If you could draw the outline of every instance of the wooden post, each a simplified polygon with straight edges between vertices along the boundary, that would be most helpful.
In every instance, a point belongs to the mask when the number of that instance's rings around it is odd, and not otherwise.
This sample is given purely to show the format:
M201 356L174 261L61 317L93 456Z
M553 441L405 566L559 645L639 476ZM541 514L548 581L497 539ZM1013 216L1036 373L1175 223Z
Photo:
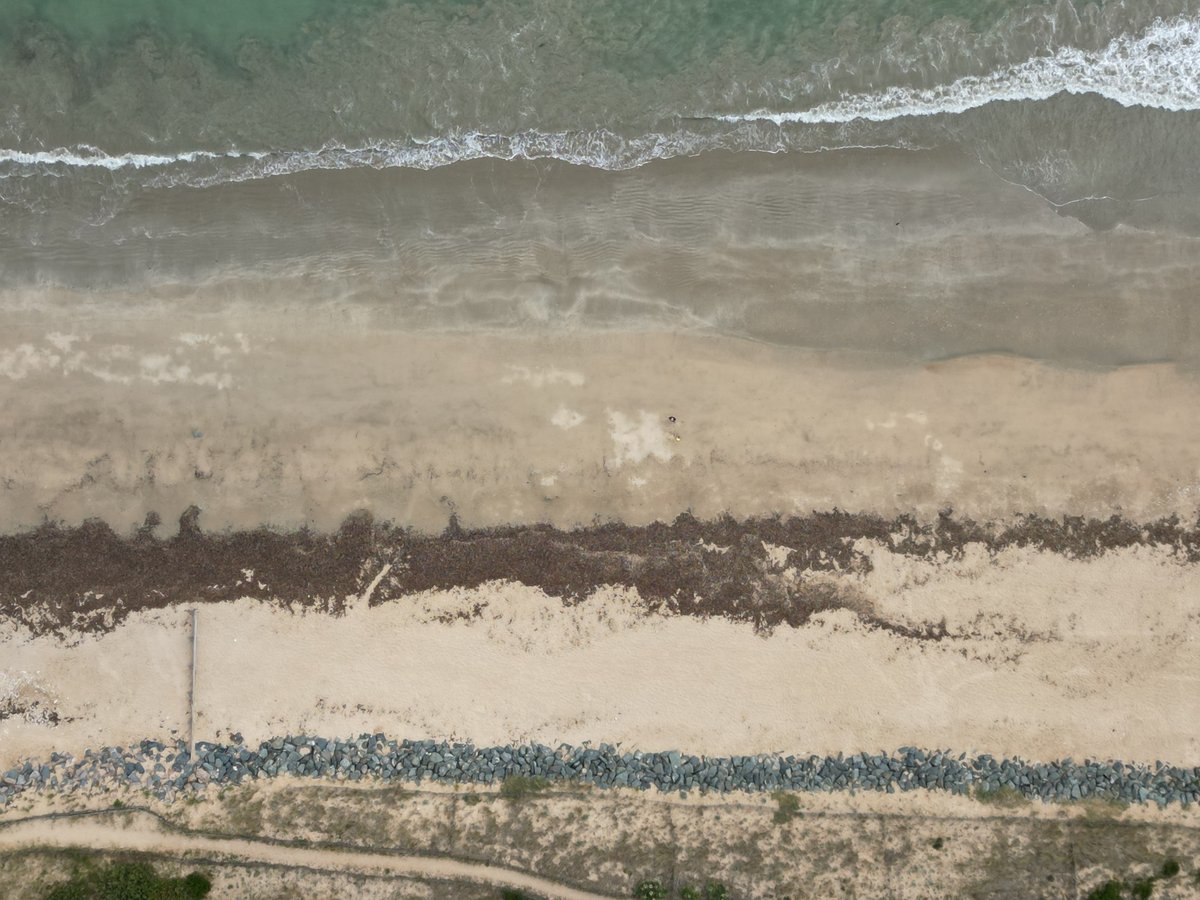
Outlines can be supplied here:
M197 659L197 611L194 607L190 610L191 628L191 654L190 677L189 704L188 743L189 760L194 760L195 750L194 720L195 716L196 667Z

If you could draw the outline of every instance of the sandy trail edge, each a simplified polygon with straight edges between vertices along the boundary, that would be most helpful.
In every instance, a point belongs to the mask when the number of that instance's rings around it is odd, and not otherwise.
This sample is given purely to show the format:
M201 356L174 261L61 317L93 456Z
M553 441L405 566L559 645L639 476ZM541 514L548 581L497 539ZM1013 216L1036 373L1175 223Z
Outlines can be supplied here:
M104 813L73 815L69 818L45 816L0 823L0 852L45 847L124 851L178 856L189 853L216 855L236 861L334 872L474 882L531 891L541 896L563 900L603 900L607 895L574 889L540 877L495 866L448 859L342 849L303 848L265 841L168 832L151 812L133 810L120 811L126 822L122 828L100 821Z

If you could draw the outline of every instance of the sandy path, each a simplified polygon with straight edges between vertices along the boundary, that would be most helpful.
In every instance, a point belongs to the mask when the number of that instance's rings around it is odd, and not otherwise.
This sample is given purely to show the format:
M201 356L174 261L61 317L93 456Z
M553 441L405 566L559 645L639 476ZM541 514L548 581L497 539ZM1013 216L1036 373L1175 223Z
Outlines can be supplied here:
M336 872L478 882L526 891L557 900L593 900L606 896L574 889L537 876L493 866L458 861L450 859L343 850L303 848L259 841L168 832L151 815L133 812L119 828L95 818L39 818L0 823L0 851L37 847L84 847L91 849L165 854L175 856L187 854L222 857L241 862Z

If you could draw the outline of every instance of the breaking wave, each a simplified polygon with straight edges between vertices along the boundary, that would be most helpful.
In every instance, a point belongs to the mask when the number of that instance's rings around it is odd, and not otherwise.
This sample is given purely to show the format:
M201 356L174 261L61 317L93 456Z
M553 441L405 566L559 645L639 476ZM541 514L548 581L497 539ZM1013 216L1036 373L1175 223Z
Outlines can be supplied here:
M1038 57L980 76L967 76L943 85L926 88L892 87L882 91L853 95L796 112L756 112L715 116L719 121L825 124L863 120L879 122L903 117L961 113L996 101L1040 101L1061 93L1098 95L1125 106L1143 106L1171 111L1200 110L1200 21L1178 17L1170 21L1158 20L1140 36L1120 35L1098 52L1065 47L1048 56Z

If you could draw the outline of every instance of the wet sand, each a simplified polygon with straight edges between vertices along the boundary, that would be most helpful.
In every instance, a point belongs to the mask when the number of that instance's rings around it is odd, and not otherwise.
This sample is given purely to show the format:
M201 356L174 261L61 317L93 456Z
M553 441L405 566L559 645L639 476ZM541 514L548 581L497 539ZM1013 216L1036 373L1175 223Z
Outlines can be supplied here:
M1089 228L1077 216L1104 219L1103 201L1055 206L969 154L951 151L879 149L811 153L713 153L658 162L632 171L606 172L561 163L477 161L431 171L401 169L317 172L207 188L160 188L110 200L66 191L53 216L40 204L9 209L0 242L6 278L0 289L0 316L15 324L17 311L57 309L63 321L33 321L34 329L73 332L81 321L101 330L147 319L210 317L208 330L241 331L263 310L282 315L268 329L275 335L297 324L414 330L503 328L536 335L549 329L710 330L788 346L891 354L920 361L996 351L1085 366L1174 361L1200 367L1200 322L1194 314L1200 236L1127 227Z

